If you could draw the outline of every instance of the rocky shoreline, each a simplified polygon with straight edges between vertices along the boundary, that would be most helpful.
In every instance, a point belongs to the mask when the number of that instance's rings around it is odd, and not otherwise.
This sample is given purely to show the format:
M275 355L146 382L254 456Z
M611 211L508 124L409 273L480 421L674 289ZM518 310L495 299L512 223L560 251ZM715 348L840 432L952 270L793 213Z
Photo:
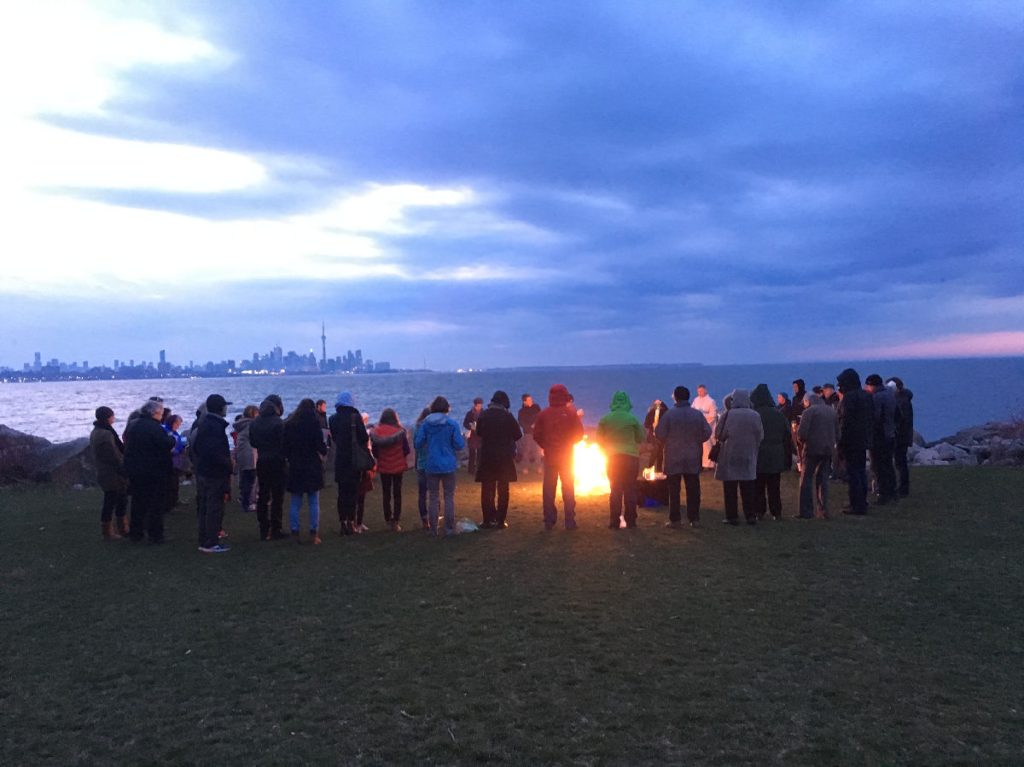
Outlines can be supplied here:
M0 425L0 486L29 482L52 482L68 486L95 486L95 469L87 437L64 443L56 443ZM960 465L965 466L1024 466L1024 419L1015 419L1008 422L991 422L959 431L954 435L927 443L915 433L915 444L907 451L911 465L922 466Z

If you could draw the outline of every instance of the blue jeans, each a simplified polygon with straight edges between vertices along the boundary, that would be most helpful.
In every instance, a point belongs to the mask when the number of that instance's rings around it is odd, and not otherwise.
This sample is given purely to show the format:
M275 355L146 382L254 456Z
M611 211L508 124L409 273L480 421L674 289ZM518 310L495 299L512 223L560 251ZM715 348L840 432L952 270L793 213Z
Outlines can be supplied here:
M292 493L290 507L290 528L292 532L299 532L300 528L300 520L299 518L303 494L301 493ZM320 513L319 504L319 491L307 493L310 519L310 531L318 530Z
M439 508L440 504L439 491L442 485L444 494L444 518L446 534L454 533L455 522L454 499L456 484L456 473L436 474L427 473L426 477L428 490L428 507L429 523L431 532L436 533L438 528Z
M825 515L829 514L827 504L829 475L831 471L831 455L805 455L803 461L803 469L800 480L799 513L802 518L814 518L816 509Z

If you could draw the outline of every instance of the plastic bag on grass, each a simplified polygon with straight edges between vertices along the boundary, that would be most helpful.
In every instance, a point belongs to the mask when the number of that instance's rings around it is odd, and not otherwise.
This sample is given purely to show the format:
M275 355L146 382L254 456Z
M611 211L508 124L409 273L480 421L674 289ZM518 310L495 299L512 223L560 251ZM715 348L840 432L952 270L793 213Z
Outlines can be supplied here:
M456 525L456 531L459 533L475 532L479 530L479 526L471 520L467 518L461 518Z

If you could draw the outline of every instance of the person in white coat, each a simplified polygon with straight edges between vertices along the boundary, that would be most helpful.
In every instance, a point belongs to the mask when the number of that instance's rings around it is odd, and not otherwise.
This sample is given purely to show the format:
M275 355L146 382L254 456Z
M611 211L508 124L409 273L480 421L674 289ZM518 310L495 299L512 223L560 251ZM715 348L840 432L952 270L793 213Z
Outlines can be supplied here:
M714 433L718 419L718 412L716 402L708 393L707 387L703 384L698 384L697 393L690 406L702 414ZM713 469L715 465L709 458L709 453L714 437L705 441L703 445L702 465L703 469Z

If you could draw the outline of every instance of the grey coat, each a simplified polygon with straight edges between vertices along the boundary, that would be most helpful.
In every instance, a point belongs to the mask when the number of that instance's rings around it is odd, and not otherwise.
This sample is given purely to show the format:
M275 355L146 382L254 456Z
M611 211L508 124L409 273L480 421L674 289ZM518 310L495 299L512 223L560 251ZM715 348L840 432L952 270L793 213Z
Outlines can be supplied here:
M716 439L722 443L714 477L723 481L744 481L756 479L759 448L764 435L761 416L751 408L748 390L738 389L732 393L731 407L721 419L716 430Z
M235 457L236 467L239 471L255 469L258 457L256 449L251 445L249 429L254 419L244 417L234 421L233 428L237 435L237 440L235 450Z
M712 430L703 413L692 408L688 400L682 403L678 403L661 416L655 431L656 438L662 442L665 448L664 473L668 475L679 474L698 474L702 466L703 443L711 437Z
M838 420L835 409L824 403L820 397L812 396L810 408L805 409L801 417L798 429L798 437L803 447L803 455L808 456L830 456L838 440L839 433Z

